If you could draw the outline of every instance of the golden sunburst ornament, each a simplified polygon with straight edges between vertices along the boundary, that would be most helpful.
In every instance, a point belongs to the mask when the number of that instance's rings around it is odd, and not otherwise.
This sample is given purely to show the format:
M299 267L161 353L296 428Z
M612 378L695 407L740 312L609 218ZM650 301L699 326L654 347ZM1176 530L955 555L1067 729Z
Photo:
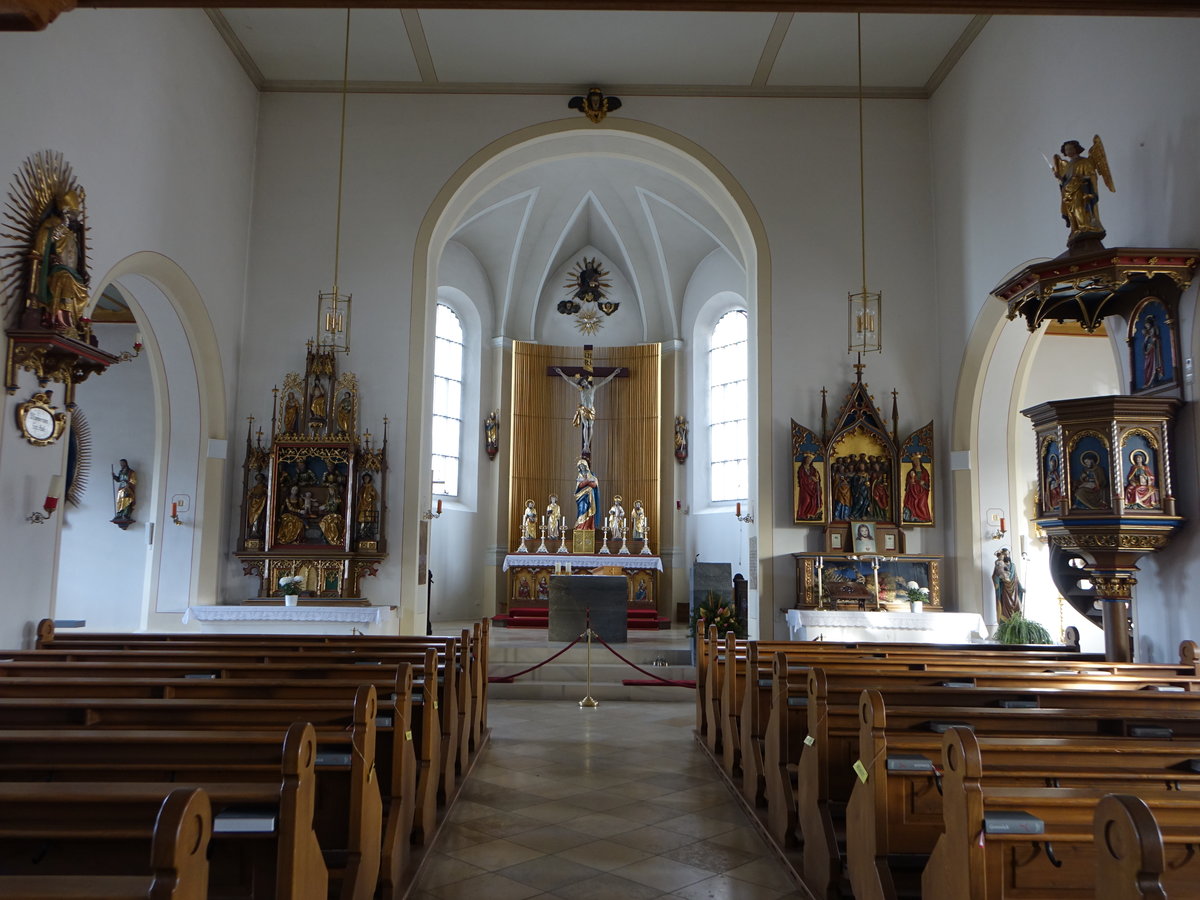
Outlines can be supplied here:
M26 159L14 177L5 211L4 231L0 236L9 241L0 252L0 309L8 310L12 304L24 305L37 299L26 295L30 285L30 254L37 243L40 231L55 213L55 209L69 203L75 211L79 240L77 269L85 280L86 228L85 195L70 166L59 152L43 150Z
M603 324L603 320L599 314L594 310L585 310L580 312L576 316L576 326L581 333L588 335L595 335L601 328Z
M609 272L603 268L598 259L585 257L577 261L573 271L568 277L563 286L571 291L570 295L558 303L557 310L560 314L577 316L576 326L584 334L592 335L598 332L604 323L601 314L609 316L616 312L620 304L607 299L607 292L611 287L611 282L607 280Z

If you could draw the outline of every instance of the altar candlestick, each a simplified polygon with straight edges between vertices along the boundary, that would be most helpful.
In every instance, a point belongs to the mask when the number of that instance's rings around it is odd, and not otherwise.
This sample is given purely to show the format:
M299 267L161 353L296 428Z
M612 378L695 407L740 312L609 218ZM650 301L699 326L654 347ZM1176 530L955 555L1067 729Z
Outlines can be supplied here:
M437 504L436 511L439 516L442 512L442 506L443 502L442 499L438 499Z

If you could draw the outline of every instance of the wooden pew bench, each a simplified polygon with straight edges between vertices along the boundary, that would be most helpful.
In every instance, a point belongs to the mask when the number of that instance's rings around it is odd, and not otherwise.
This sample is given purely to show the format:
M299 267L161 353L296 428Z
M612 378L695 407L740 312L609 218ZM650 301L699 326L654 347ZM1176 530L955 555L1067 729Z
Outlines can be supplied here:
M359 663L329 663L318 659L308 663L233 663L190 654L170 662L138 661L129 659L129 655L113 661L63 662L44 659L0 661L0 687L8 678L97 678L109 680L136 679L167 682L176 680L219 681L255 680L259 681L300 680L316 683L332 680L374 684L382 691L395 676L395 666L402 662L413 664L414 680L412 700L415 715L435 716L439 726L437 781L418 778L418 795L434 790L444 799L453 796L458 742L458 720L454 692L453 666L446 667L434 648L427 648L422 655L390 655L387 661L364 660ZM433 671L438 672L436 687L426 692ZM432 700L432 710L425 710L427 693ZM430 653L435 654L436 665L430 666ZM431 768L422 768L426 776L433 774Z
M894 706L891 699L897 691L885 688L889 730L933 732L958 723L970 724L978 733L1002 736L1089 735L1122 735L1139 726L1169 725L1176 736L1200 739L1200 707L1163 710L1150 721L1146 707L1151 701L1196 702L1186 695L1111 691L1062 691L1056 708L966 707L973 689L919 687L915 696L921 698L922 706ZM837 685L837 676L817 667L809 672L808 733L799 761L797 783L797 816L803 843L805 883L819 898L836 896L844 874L845 807L856 779L851 765L858 759L860 705L835 689L830 699L830 685Z
M207 794L199 789L113 784L0 784L0 897L16 900L208 900L208 847L212 832L212 813Z
M322 744L347 741L348 709L358 693L371 689L354 682L299 680L291 681L179 679L170 682L147 679L46 679L0 678L0 728L51 724L126 727L148 719L157 727L246 727L247 723L276 724L299 719L315 721ZM374 717L377 746L375 757L379 788L386 802L379 869L384 897L399 892L408 874L410 842L423 843L436 829L440 731L432 705L412 709L412 677L409 665L397 667L394 683L372 668L382 691L392 698Z
M1000 692L978 702L994 703L1006 698L1027 702L1038 702L1028 692L1051 689L1095 691L1100 689L1118 691L1146 689L1142 695L1178 696L1200 681L1191 677L1157 678L1094 674L1088 676L1042 673L1024 674L1010 670L984 671L985 659L971 673L912 670L885 660L871 664L832 664L818 667L823 677L814 685L808 684L812 668L793 666L785 654L776 654L772 685L773 698L762 743L763 791L767 805L767 827L775 841L782 846L794 843L797 818L795 793L802 748L810 729L809 692L818 691L822 702L843 707L842 756L852 763L857 740L857 719L851 724L862 689L878 687L886 692L890 686L900 688L926 687L944 692L942 703L966 702L964 695L951 692L992 689ZM1187 693L1188 698L1200 697L1200 693Z
M865 690L860 702L860 739L858 757L864 768L854 784L846 815L846 865L855 900L893 900L901 896L920 896L917 878L943 827L940 777L943 737L933 733L923 733L889 725L883 694ZM1200 791L1200 773L1191 770L1192 760L1200 760L1200 742L1089 736L1085 739L976 737L986 772L1006 777L1012 785L1055 786L1090 786L1098 776L1112 789L1137 791L1143 789ZM1133 709L1151 699L1179 699L1158 695L1128 698L1126 705ZM1076 693L1069 697L1042 697L1047 702L1079 701L1084 695ZM1145 710L1148 719L1157 711ZM1109 693L1104 699L1117 700Z
M1168 900L1162 881L1166 866L1166 852L1161 831L1153 813L1145 802L1135 796L1124 794L1109 794L1098 803L1093 823L1093 832L1097 857L1095 894L1096 900Z
M427 646L442 646L449 640L457 640L459 678L469 685L469 703L459 702L460 716L469 712L471 726L468 737L470 750L478 750L487 727L486 711L488 658L491 621L485 618L475 623L469 631L464 629L460 637L416 635L218 635L189 632L159 633L111 633L56 631L52 619L42 619L37 626L36 648L41 649L106 649L128 650L146 647L220 646L224 647L267 646L302 648L322 647L352 649L359 651L377 649L381 651L422 649Z
M282 733L294 721L307 720L315 727L317 739L316 831L331 877L345 900L369 900L375 894L383 855L389 866L402 872L407 863L408 839L395 846L383 846L383 810L376 761L376 728L379 717L375 688L362 684L352 697L325 701L137 699L0 698L0 741L7 730L45 728L212 730L277 728Z
M328 900L328 874L313 825L316 790L317 737L311 725L296 722L284 733L277 731L53 730L17 730L0 733L0 782L138 781L155 783L165 787L202 787L209 796L214 812L214 839L210 847L210 893L217 897L227 890L259 900ZM235 829L236 813L250 809L270 812Z
M922 900L1006 900L1018 897L1028 900L1071 900L1096 897L1097 848L1094 839L1094 822L1100 802L1113 791L1104 786L1067 788L1009 786L1004 776L989 776L970 731L955 728L944 737L944 829L922 875ZM1136 795L1152 811L1162 834L1166 859L1161 882L1171 900L1196 900L1200 895L1200 794L1194 792L1142 789ZM1021 833L999 821L1004 816L1026 814L1040 821L1043 833Z

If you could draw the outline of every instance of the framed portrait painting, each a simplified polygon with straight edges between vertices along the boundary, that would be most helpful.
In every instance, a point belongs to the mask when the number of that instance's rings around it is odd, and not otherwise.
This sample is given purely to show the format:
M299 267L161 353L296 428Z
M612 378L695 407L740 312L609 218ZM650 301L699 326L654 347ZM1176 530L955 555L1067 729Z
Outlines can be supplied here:
M853 550L855 554L876 553L876 531L874 522L866 522L852 521L850 530L852 537Z

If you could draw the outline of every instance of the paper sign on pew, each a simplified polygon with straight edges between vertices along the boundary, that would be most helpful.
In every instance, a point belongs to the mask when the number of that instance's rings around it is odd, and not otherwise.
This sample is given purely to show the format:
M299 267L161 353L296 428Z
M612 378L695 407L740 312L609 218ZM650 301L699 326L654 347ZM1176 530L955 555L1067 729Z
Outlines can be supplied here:
M277 826L275 810L258 808L240 808L232 807L224 810L213 818L213 834L251 833L274 833Z

